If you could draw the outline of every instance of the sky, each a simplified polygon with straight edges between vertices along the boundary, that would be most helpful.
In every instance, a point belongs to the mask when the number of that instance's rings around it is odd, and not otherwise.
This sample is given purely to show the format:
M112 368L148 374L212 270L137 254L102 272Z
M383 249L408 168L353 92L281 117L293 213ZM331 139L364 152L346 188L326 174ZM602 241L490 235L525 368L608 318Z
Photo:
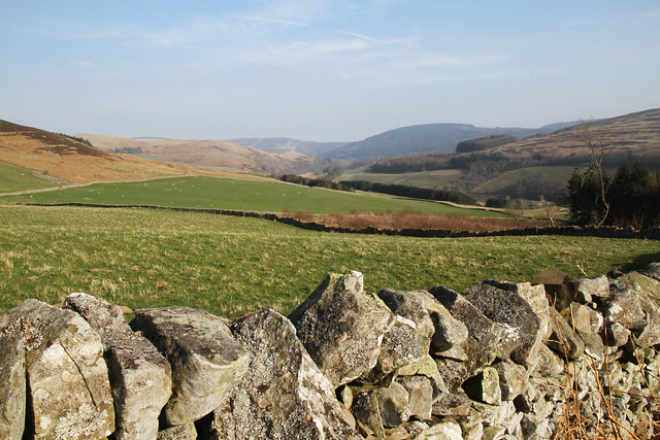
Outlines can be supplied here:
M56 132L200 139L223 139L247 137L287 137L317 141L355 141L393 129L416 124L454 122L486 127L539 127L550 123L604 118L660 107L660 3L656 0L499 0L450 1L440 0L157 0L0 0L0 119Z

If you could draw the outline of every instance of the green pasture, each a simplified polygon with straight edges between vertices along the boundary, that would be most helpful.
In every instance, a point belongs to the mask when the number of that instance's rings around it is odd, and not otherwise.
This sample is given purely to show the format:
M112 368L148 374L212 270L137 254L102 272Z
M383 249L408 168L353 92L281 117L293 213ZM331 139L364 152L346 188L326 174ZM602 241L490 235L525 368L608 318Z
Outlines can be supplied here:
M108 204L142 204L166 206L208 208L256 211L266 212L301 211L321 214L332 213L401 211L408 207L427 214L463 214L473 216L502 216L499 214L477 210L461 209L430 201L406 199L392 196L373 193L354 193L329 190L285 183L274 180L254 180L189 176L136 182L99 183L91 185L74 187L46 192L3 197L5 201L16 202L57 203L74 202Z
M47 180L43 179L32 174L30 170L12 165L3 163L0 163L0 193L38 189L56 186L56 184Z
M375 292L385 287L400 289L426 289L440 285L462 292L488 278L495 278L525 281L538 271L556 268L573 275L597 275L616 269L630 271L660 259L660 241L562 237L528 237L437 239L309 232L266 220L197 213L161 211L154 210L0 205L0 314L29 297L55 304L72 292L85 292L134 309L172 305L190 306L231 318L269 307L286 314L305 299L329 272L358 270L364 273L366 291Z
M568 182L575 167L565 166L549 166L547 167L533 167L523 168L511 171L495 178L476 188L473 192L480 193L495 193L510 186L527 177L538 177L551 180L555 180L563 182Z
M417 187L431 189L442 189L447 185L460 179L461 173L454 170L446 170L445 172L441 171L428 171L394 174L374 173L370 173L362 171L352 172L347 172L335 180L339 182L349 180L359 180L385 184L393 184Z

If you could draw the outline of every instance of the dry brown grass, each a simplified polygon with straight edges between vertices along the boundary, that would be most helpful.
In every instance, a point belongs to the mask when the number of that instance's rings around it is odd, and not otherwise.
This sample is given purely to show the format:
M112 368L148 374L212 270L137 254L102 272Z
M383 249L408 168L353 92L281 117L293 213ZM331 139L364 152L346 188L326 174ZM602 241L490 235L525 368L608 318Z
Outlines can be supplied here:
M517 218L473 217L465 215L431 215L408 209L397 213L390 212L384 213L362 213L354 211L349 214L335 214L317 215L307 212L284 213L303 222L316 222L326 226L356 230L368 228L375 228L383 230L401 230L406 229L439 230L482 232L490 232L532 227L547 227L551 224L546 220L532 220Z

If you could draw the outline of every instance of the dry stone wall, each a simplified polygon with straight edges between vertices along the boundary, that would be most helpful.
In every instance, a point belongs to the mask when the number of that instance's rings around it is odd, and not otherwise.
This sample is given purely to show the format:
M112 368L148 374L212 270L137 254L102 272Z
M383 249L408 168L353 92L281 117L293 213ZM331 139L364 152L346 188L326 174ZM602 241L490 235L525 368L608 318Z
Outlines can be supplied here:
M456 439L651 438L658 435L658 408L660 392L660 263L629 274L617 272L591 278L575 278L553 271L540 274L530 282L487 280L462 295L443 287L413 291L382 290L376 294L364 292L362 273L329 274L308 299L286 317L270 309L230 321L203 311L180 307L138 310L129 327L119 307L85 294L71 294L60 308L29 299L0 317L0 438L113 439Z

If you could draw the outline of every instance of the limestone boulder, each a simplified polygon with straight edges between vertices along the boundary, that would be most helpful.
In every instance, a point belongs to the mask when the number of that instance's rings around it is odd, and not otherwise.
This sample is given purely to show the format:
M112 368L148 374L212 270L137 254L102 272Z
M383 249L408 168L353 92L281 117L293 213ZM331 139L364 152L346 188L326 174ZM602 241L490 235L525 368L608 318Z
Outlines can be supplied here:
M600 299L598 309L602 314L607 323L618 323L632 331L639 331L643 330L647 323L646 316L641 305L638 291L635 284L629 277L621 276L610 280L609 296Z
M172 370L172 395L163 410L162 421L166 426L183 425L201 418L215 409L226 397L233 384L245 374L250 361L250 355L234 338L228 327L222 319L204 311L183 307L169 307L157 309L143 309L135 311L135 317L130 326L148 339L169 362Z
M120 307L112 305L104 300L81 293L68 295L63 306L80 314L101 337L104 349L104 355L110 371L109 377L113 395L116 418L116 430L113 436L118 439L155 438L158 432L160 412L172 394L172 376L170 364L149 340L134 333L124 319Z
M334 387L318 368L296 336L296 329L287 318L272 310L265 310L239 319L230 326L236 338L251 354L251 360L246 373L214 412L215 425L218 438L227 439L265 438L276 439L355 439L360 438L352 427L335 395Z
M435 287L429 291L444 307L448 309L452 317L464 324L468 331L468 337L463 346L468 360L466 364L469 371L476 373L482 368L491 364L496 358L495 348L502 335L502 329L493 323L479 308L457 293L444 287Z
M410 415L422 420L430 420L431 416L434 388L431 379L425 376L410 376L397 378L397 382L404 387L408 394L408 406Z
M25 435L37 438L58 438L81 439L106 437L115 430L115 417L107 366L103 356L103 347L99 336L84 319L74 312L53 307L30 298L0 317L0 334L19 336L25 349L25 361L31 405L27 410L31 415L34 425L25 427Z
M19 334L0 334L0 385L0 432L0 439L20 439L23 435L25 424L27 394L26 389L25 358L26 352L23 340Z
M377 381L380 378L401 368L411 365L416 365L427 358L429 351L430 339L418 331L414 322L400 316L396 315L394 323L390 329L385 333L382 343L377 363L369 376Z
M385 288L378 292L378 296L390 309L395 314L410 320L414 322L418 331L430 339L435 332L435 328L429 313L429 308L432 309L434 304L440 305L435 298L427 292L422 290L414 291L398 291L393 289Z
M547 346L560 355L562 358L575 359L579 358L584 352L585 345L583 340L577 334L560 313L554 309L550 309L550 313L552 325L552 331L549 342L547 340Z
M487 317L503 329L497 344L496 349L499 357L504 360L512 359L521 364L526 363L531 353L535 353L542 341L541 322L527 301L516 293L497 288L487 284L482 284L469 290L464 298L474 305Z
M394 315L386 305L376 297L363 293L363 275L353 270L342 275L329 274L309 298L290 314L289 318L296 328L298 337L323 373L331 382L335 388L352 381L374 368L380 354L383 338L394 322Z

